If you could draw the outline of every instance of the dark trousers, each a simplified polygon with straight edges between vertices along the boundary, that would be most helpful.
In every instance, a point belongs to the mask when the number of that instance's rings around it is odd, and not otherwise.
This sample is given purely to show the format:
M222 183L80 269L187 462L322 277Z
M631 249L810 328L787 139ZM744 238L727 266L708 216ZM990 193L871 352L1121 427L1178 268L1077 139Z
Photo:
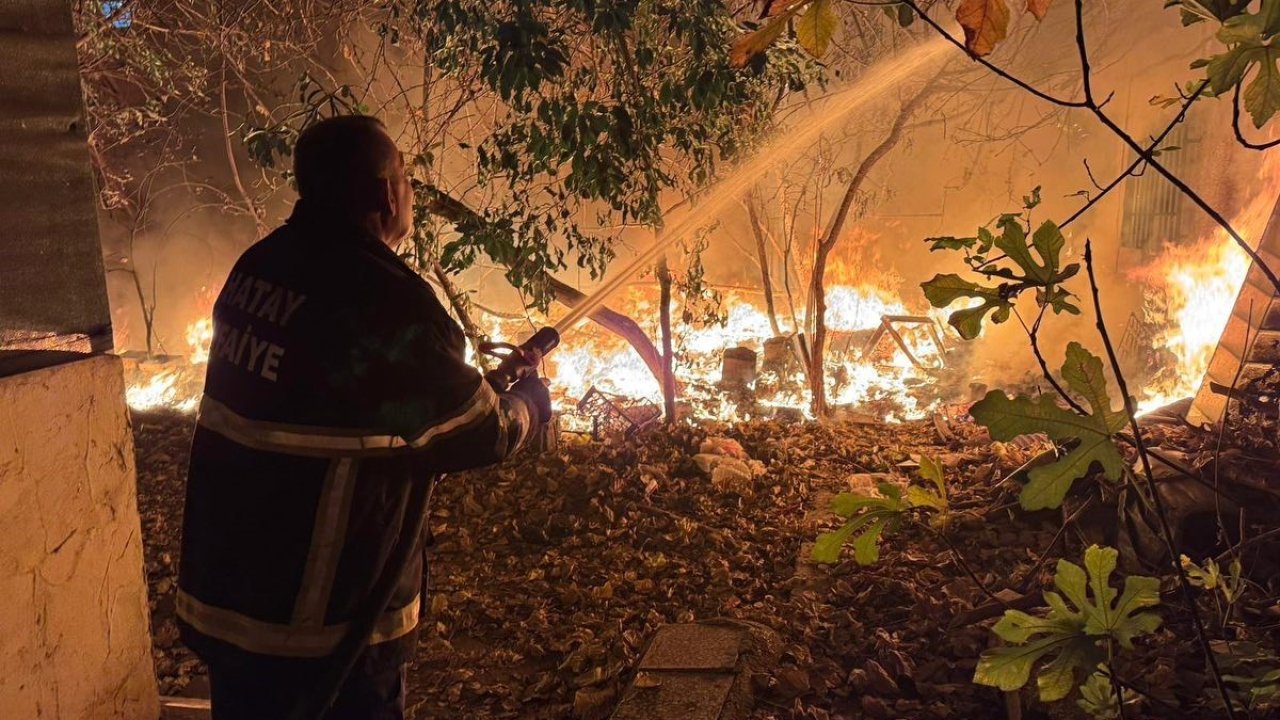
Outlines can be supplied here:
M213 720L286 720L300 696L315 691L324 670L324 664L313 660L268 657L244 654L234 657L219 658L208 664ZM404 663L400 653L388 652L389 648L377 645L368 649L355 664L325 720L403 720L405 716Z

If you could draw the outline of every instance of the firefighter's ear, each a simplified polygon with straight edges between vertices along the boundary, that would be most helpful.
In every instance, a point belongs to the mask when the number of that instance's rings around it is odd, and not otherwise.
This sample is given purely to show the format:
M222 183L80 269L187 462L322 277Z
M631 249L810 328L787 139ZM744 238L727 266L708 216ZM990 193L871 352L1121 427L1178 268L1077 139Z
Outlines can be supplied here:
M394 181L391 178L379 177L378 182L375 201L376 201L376 208L380 215L388 217L394 217L398 211L398 198Z

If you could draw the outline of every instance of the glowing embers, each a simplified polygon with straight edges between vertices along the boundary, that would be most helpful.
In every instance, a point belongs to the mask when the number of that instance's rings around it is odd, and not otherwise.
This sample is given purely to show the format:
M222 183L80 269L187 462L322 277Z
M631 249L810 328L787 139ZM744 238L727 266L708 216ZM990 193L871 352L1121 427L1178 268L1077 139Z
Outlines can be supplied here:
M143 411L169 409L190 414L197 409L203 389L203 381L213 335L212 318L202 317L187 325L184 335L188 346L186 357L163 355L148 357L143 353L124 353L126 384L126 402L131 409Z
M199 366L198 372L179 359L142 359L125 357L126 389L126 402L131 409L144 411L170 409L186 413L194 412L198 405L203 379L203 366Z
M802 356L803 335L796 339L788 306L776 319L782 333L776 333L761 298L737 291L725 292L720 309L723 323L680 324L675 329L675 376L682 416L730 421L752 417L784 415L807 418L812 404ZM934 317L910 314L907 304L886 288L869 285L833 284L827 291L828 340L824 374L832 406L872 404L878 417L903 418L919 417L935 404L921 388L934 382L934 374L943 364L944 339ZM559 408L567 410L594 389L613 397L623 397L657 406L661 400L659 381L639 357L622 339L588 322L571 329L561 347L547 359L547 374ZM612 299L613 307L635 319L656 343L660 343L659 331L652 324L657 315L656 288L638 284Z

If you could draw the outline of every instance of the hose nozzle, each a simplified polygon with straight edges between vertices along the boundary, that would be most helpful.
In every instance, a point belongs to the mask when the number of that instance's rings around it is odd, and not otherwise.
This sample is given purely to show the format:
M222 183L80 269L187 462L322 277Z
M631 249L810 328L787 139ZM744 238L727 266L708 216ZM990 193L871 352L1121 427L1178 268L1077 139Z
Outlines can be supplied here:
M500 392L508 390L515 382L526 377L536 377L538 366L544 356L557 347L560 341L560 336L556 329L551 327L543 327L525 342L519 345L507 343L481 343L478 350L483 354L500 359L499 365L484 376L495 389Z

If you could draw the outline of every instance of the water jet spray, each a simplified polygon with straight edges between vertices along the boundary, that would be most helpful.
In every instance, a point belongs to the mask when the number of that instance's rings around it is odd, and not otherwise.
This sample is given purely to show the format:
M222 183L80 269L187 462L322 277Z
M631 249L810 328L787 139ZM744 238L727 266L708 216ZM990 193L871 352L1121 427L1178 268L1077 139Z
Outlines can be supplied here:
M665 227L654 244L640 253L556 323L553 330L562 335L599 306L674 242L686 236L699 224L721 212L729 202L737 198L769 170L778 156L787 157L811 145L821 133L927 66L949 51L951 47L945 40L936 37L886 60L840 95L857 92L849 101L822 109L799 126L779 132L777 141L763 148L742 164L729 176L712 186L703 197L679 214L676 220ZM828 98L828 105L839 97Z
M688 207L660 233L654 244L642 251L551 327L543 327L521 345L506 343L481 343L479 352L500 359L498 367L486 374L486 378L497 391L504 391L521 378L535 376L541 359L559 345L561 336L605 302L608 298L676 241L686 236L700 223L722 211L727 204L745 191L769 170L778 156L788 156L811 145L821 133L933 62L951 48L942 38L934 38L888 60L839 95L827 99L828 106L799 126L779 133L778 140L762 149L741 165L728 177L712 186L702 198ZM848 102L834 104L841 96L857 92Z

